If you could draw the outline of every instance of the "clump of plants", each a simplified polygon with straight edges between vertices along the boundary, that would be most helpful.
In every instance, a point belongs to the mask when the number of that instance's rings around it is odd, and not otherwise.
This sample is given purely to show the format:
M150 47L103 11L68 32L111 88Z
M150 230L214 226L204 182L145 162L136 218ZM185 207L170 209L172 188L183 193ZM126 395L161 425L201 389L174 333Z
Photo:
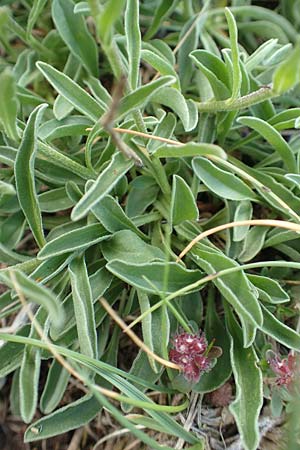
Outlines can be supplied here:
M107 413L142 444L151 449L189 448L193 449L218 448L201 413L201 404L221 415L221 407L228 408L235 421L235 441L228 435L227 448L255 449L279 417L289 433L288 449L298 449L298 386L300 250L300 80L299 1L278 1L275 8L262 7L252 0L212 1L117 0L79 2L71 0L0 1L0 280L3 289L0 298L0 373L2 394L9 397L9 411L28 425L23 440L28 443L48 439L90 424L96 416Z

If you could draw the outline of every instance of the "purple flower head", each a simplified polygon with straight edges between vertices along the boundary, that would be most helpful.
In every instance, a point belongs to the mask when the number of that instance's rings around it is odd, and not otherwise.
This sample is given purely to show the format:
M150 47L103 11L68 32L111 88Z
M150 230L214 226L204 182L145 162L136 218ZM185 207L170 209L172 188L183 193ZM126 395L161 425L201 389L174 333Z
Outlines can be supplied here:
M201 374L209 370L211 363L209 357L207 357L206 353L208 345L204 334L200 331L196 334L191 334L184 332L175 335L172 340L173 348L169 352L170 360L179 366L183 373L186 379L195 383L199 381Z
M277 375L276 380L277 385L289 387L294 378L296 367L296 357L290 353L287 358L281 359L278 355L274 355L274 357L268 360L268 362L274 373Z

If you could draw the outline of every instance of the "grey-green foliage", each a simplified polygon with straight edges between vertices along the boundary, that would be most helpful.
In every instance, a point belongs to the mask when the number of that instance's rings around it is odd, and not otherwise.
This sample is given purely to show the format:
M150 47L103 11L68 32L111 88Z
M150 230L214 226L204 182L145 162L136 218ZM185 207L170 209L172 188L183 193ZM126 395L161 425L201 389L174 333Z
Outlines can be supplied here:
M299 128L300 107L299 46L296 42L300 27L298 2L279 0L276 12L251 0L234 0L228 8L215 6L222 2L120 0L76 2L70 0L0 1L0 281L9 288L0 297L0 318L13 328L14 334L0 334L5 343L0 349L0 377L12 376L11 409L27 423L32 422L38 404L44 416L29 426L25 434L26 443L47 438L88 424L104 406L129 431L152 448L166 448L135 425L167 433L195 450L204 448L204 440L178 422L174 414L187 408L185 400L178 406L170 406L182 375L158 362L153 355L140 350L132 361L123 355L124 338L102 304L103 297L125 321L136 319L144 343L161 358L168 359L173 335L181 328L191 333L204 328L209 342L222 348L223 354L195 385L184 383L202 395L223 385L233 373L236 396L230 407L235 418L243 449L256 450L259 441L258 416L263 400L262 379L273 376L265 362L265 352L269 345L283 353L300 350L297 328L298 310L294 306L299 280L300 254L299 234L292 230L247 224L215 233L195 245L180 262L177 255L202 232L230 222L275 219L300 224L299 181L300 177ZM62 406L70 375L51 354L47 337L78 373L87 394ZM105 398L96 385L120 392L120 409ZM148 393L157 390L166 394L169 405L155 404ZM25 301L42 329L22 314ZM141 414L125 417L125 413L137 406Z

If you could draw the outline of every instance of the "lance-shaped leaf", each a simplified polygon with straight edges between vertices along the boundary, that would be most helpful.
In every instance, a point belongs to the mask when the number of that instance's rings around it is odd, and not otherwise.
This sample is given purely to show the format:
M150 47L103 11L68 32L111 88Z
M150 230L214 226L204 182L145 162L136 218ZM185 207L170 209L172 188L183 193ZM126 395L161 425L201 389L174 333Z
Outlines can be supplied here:
M15 173L17 193L20 205L38 245L42 248L45 243L41 214L40 210L35 186L34 167L37 144L37 133L42 114L47 106L46 104L42 104L35 109L30 115L25 129L23 133L22 141L15 161Z
M99 224L91 224L71 231L64 234L58 237L47 243L43 249L39 252L38 257L40 259L45 259L66 253L72 252L78 250L89 247L109 237L106 230Z
M74 14L74 3L70 0L53 0L52 5L52 16L57 29L59 33L69 49L91 75L98 76L98 53L95 41L87 29L83 16L79 14Z
M17 141L19 140L16 124L18 106L16 92L16 85L14 77L12 73L9 69L5 69L0 75L0 87L1 85L0 94L0 123L3 127L5 132L10 139Z
M88 190L74 208L71 215L71 219L75 221L80 219L86 215L102 198L110 192L120 179L133 165L133 161L124 157L122 153L116 153L112 158L111 162L99 176L93 185Z
M128 263L124 261L113 260L106 265L107 269L119 278L131 285L150 293L159 294L169 294L197 281L202 277L201 272L197 270L189 270L176 263L156 262L141 264ZM168 271L168 281L166 284L165 275L165 271Z
M57 297L47 288L28 277L22 272L18 270L13 271L16 282L19 288L22 293L28 300L38 304L44 307L48 312L51 320L55 326L59 327L64 321L64 311L62 306ZM1 281L11 288L15 288L13 280L8 274L1 272Z
M233 200L255 199L255 193L242 181L237 176L218 167L210 161L201 157L197 157L191 162L196 175L210 190L222 198Z
M97 121L104 114L104 108L90 95L69 77L48 64L41 61L39 61L35 64L45 77L52 85L56 91L69 101L76 109L94 121Z
M292 150L289 145L277 130L271 125L259 118L255 117L239 117L238 122L249 127L253 129L257 132L273 146L280 156L286 167L288 171L293 173L297 173L297 167L295 158Z
M195 220L198 218L199 214L198 208L194 197L192 192L190 188L183 178L177 175L173 175L173 180L172 192L171 201L171 221L173 225L177 225L183 221L188 220Z
M85 261L83 256L81 256L72 260L69 269L70 277L71 281L73 302L77 328L78 337L81 353L85 354L92 357L97 357L97 340L95 319L94 315L92 293L87 272Z
M65 392L70 376L69 372L56 360L53 360L49 370L43 392L41 396L40 403L40 407L41 411L45 414L49 414L56 408L63 396Z
M129 76L129 81L131 89L136 89L138 85L139 77L140 62L141 42L141 35L139 23L139 0L128 0L125 13L125 30L127 49L128 56Z
M159 158L165 158L172 157L170 158L186 157L203 156L210 155L214 155L227 160L227 156L224 150L220 147L216 145L207 143L201 143L189 142L189 143L178 145L163 145L155 152L155 156Z
M227 326L231 337L231 346L230 353L231 361L236 387L236 396L235 400L230 406L230 410L235 418L240 435L243 443L243 447L247 450L256 450L258 446L259 440L258 417L263 403L263 393L262 389L263 383L261 371L258 366L258 359L253 347L247 348L243 348L243 341L242 332L232 313L228 307L226 315Z

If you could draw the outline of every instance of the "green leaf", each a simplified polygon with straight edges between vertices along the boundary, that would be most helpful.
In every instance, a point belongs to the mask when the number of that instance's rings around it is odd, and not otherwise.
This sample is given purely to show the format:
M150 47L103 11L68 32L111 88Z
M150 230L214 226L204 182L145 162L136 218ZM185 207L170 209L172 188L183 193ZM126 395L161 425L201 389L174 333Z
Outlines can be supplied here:
M276 93L280 94L284 93L295 86L300 80L300 45L298 44L290 54L276 69L273 75L273 88Z
M108 0L105 4L101 9L99 14L97 15L96 20L97 29L101 42L104 47L112 45L114 27L115 21L116 23L121 15L122 17L125 0Z
M15 141L19 141L19 137L16 124L17 120L18 105L16 91L16 85L14 77L10 69L6 68L0 75L0 87L1 85L0 94L0 123L3 127L5 132L9 138Z
M194 171L198 178L214 193L222 198L233 200L243 200L248 199L252 200L255 199L255 195L249 187L235 175L219 168L209 160L201 157L197 157L193 159L192 164Z
M92 126L93 122L89 119L85 117L81 116L77 116L73 115L59 120L55 119L52 119L42 124L39 130L39 138L43 140L47 140L51 141L55 139L62 138L68 136L87 135L88 133L87 128Z
M93 305L91 288L87 272L86 264L83 256L73 259L69 267L70 278L71 282L74 310L76 321L79 344L81 353L85 354L92 357L97 357L97 341L96 328Z
M183 125L185 131L189 131L193 130L196 126L198 121L198 114L196 104L191 100L186 100L179 90L171 87L164 87L153 95L151 99L152 101L163 105L173 110L177 114L181 121ZM175 79L172 77L173 81Z
M98 53L95 41L88 31L84 20L82 16L74 13L74 3L70 0L53 0L52 5L52 16L57 29L59 33L69 49L91 75L98 76Z
M213 280L213 282L225 299L234 307L240 318L244 317L245 321L249 321L254 324L261 325L263 320L260 306L251 286L246 276L242 271L238 271ZM192 250L192 253L195 258L196 263L209 274L212 274L231 267L236 267L238 264L234 261L223 254L219 251L214 249L210 249L202 244L197 244L197 247Z
M156 260L164 260L166 255L156 246L147 244L131 230L122 230L115 233L108 241L101 244L101 247L103 255L106 260L111 261L116 259L122 261L130 263L147 263Z
M138 229L133 222L125 213L122 208L117 201L111 196L107 195L91 209L93 213L106 229L112 233L125 229L131 230L143 239L148 237Z
M106 265L107 269L117 277L131 285L153 294L168 294L176 291L199 280L201 273L197 270L189 270L184 268L176 263L156 262L141 264L128 263L128 262L116 260L113 260ZM167 286L166 287L164 271L168 270L169 277Z
M145 61L150 65L155 68L155 70L161 74L162 75L169 75L173 76L176 80L176 81L173 86L180 90L180 82L179 82L177 74L173 66L164 58L156 53L152 51L147 49L143 49L141 53L141 59Z
M223 100L229 98L230 94L229 89L230 84L228 70L225 64L221 59L209 52L205 50L196 50L192 52L191 51L190 56L197 67L198 67L208 80L211 86L215 96L216 100Z
M93 121L97 121L103 115L104 111L103 107L83 89L69 77L48 64L41 61L39 61L35 64L45 77L52 85L56 91L69 101L76 109L88 117Z
M229 32L231 50L232 64L232 92L230 100L234 100L238 98L240 94L240 92L242 81L242 75L240 67L239 57L238 38L238 31L236 22L232 13L229 8L225 8L225 14L228 26Z
M71 430L80 428L82 426L90 422L96 415L100 411L101 407L96 399L89 394L71 403L40 419L29 426L25 433L24 442L33 442L42 439L46 439L50 437L65 433Z
M129 169L133 166L133 161L124 157L123 154L118 152L119 153L114 154L110 163L99 176L93 185L88 190L74 208L71 214L71 219L75 221L80 219L88 214L89 210L93 208L100 200L112 190L122 176L126 174Z
M34 0L33 3L32 7L30 11L27 23L27 30L26 28L27 37L30 38L30 33L31 35L34 26L40 15L41 15L44 8L47 2L47 0Z
M223 159L227 159L227 155L222 148L216 145L207 143L203 143L189 142L190 143L179 145L167 145L163 144L155 153L155 156L159 158L166 158L170 157L174 158L181 157L190 157L199 156L214 155L219 157Z
M12 342L8 342L0 347L0 378L4 377L14 371L21 365L22 359L24 352L24 344L16 343ZM30 332L30 325L25 325L19 329L16 333L16 335L21 337L28 336Z
M130 112L142 107L146 103L158 92L161 93L163 87L173 84L175 80L173 76L164 76L156 80L150 82L140 87L123 97L118 110L117 117L119 120L125 116Z
M145 40L148 40L155 34L164 18L176 4L177 2L178 1L170 0L160 0L159 4L157 6L153 16L153 20L145 35Z
M34 169L36 148L37 146L37 133L40 121L47 104L42 104L33 111L29 117L26 127L23 134L22 140L15 162L15 173L17 193L20 205L26 218L37 243L41 248L45 244L45 240L43 231L42 220L35 185Z
M75 202L71 201L67 195L64 187L44 192L38 195L38 200L41 211L47 212L51 212L62 211L68 209L73 206Z
M234 215L234 221L238 221L249 220L253 217L252 216L253 211L251 202L247 200L243 200L245 201L240 201L237 205ZM250 226L239 226L234 228L232 233L233 237L233 241L238 242L242 241L246 236L248 232Z
M139 77L140 63L141 41L141 36L139 24L139 0L128 0L127 2L125 14L125 30L127 49L128 56L129 78L128 76L131 89L136 89L138 85Z
M66 233L54 239L46 244L43 249L39 252L38 257L41 260L50 258L51 257L71 252L89 247L109 237L106 230L99 224L91 224L72 231Z
M13 272L17 283L23 295L33 302L44 307L48 312L51 320L56 327L60 327L64 320L64 311L61 304L59 300L52 291L40 284L36 282L27 276L22 272L18 270L14 269ZM13 288L14 288L11 278L7 275L1 272L1 277L4 283Z
M171 208L170 212L171 218L171 222L173 225L177 225L183 221L188 220L197 220L199 215L198 208L194 197L192 192L190 188L183 178L177 175L173 175L172 193L171 202Z
M11 184L0 180L0 195L15 195L16 193L14 186Z
M19 386L20 396L20 410L21 416L24 422L27 423L31 422L37 408L38 396L38 387L41 364L41 349L35 347L30 345L26 345L24 350L22 362L20 370ZM40 307L35 315L35 319L40 326L44 329L44 333L47 334L48 327L45 323L47 318L47 310ZM37 338L38 334L34 325L32 323L29 338Z
M272 279L265 276L249 274L248 273L247 277L253 285L264 291L271 299L272 303L284 303L290 300L289 296L283 289L277 281Z
M247 234L244 241L242 250L238 257L238 260L243 263L252 260L260 252L263 247L265 241L265 237L269 229L268 227L254 226L250 230Z
M67 387L70 376L69 372L63 367L61 365L55 358L52 362L48 372L47 377L41 397L40 402L40 407L41 411L45 414L49 414L57 407L61 400L64 394Z
M275 128L266 122L259 118L253 117L238 117L238 122L255 130L256 131L273 146L280 156L286 167L288 171L292 172L297 173L297 167L295 158L293 153L289 145Z
M245 349L243 345L242 331L230 310L227 309L226 319L227 325L231 338L231 347L230 351L231 361L236 387L236 397L234 401L230 406L230 410L234 416L242 440L243 446L246 450L256 450L259 443L259 438L258 419L263 402L263 384L262 373L258 366L259 361L253 347Z
M205 328L205 332L208 342L214 342L214 345L221 347L223 353L217 360L216 365L207 373L205 373L201 376L200 381L192 388L197 392L210 392L217 389L227 381L232 372L230 361L230 341L228 333L219 315L216 310L215 302L215 298L213 298L214 290L209 293L206 315Z
M264 305L262 305L263 319L263 323L260 328L263 332L267 334L277 341L289 348L300 352L300 338L299 333L294 330L278 320L274 315L272 315Z

